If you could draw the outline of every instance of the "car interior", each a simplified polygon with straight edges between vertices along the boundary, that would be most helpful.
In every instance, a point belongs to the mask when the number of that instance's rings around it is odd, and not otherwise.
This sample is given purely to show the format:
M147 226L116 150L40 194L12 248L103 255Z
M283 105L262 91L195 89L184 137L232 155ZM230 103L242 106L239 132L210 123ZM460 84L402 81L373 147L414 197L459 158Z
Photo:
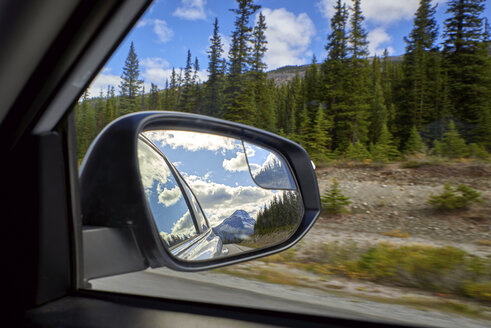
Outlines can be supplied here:
M308 155L293 144L253 128L208 118L195 123L185 115L140 114L117 122L100 139L82 166L80 178L76 152L75 117L71 109L117 47L152 2L148 0L69 0L19 1L4 1L0 3L0 73L0 136L3 225L1 242L3 258L3 311L9 326L42 327L267 327L394 327L395 323L298 313L159 297L123 294L90 289L89 279L162 266L181 271L198 271L244 261L285 250L302 238L315 221L320 211L319 191L308 187L317 184ZM113 179L127 176L128 181L138 176L136 156L131 165L114 165L129 158L114 141L114 135L136 145L139 133L148 128L170 129L176 126L198 132L220 131L223 136L241 138L242 142L253 142L263 147L269 147L284 156L294 172L293 185L297 184L305 203L305 215L297 231L286 239L264 250L255 250L239 255L229 254L207 262L185 262L174 256L160 243L156 226L148 220L151 208L145 207L141 185L128 187L127 199L134 199L137 188L140 205L141 223L98 221L96 214L109 204L123 203L120 197L108 201L103 195L118 192L113 180L101 180L95 186L84 175L115 172ZM193 221L199 233L206 233L199 226L197 209ZM119 204L121 218L132 210ZM180 183L189 205L193 197ZM94 198L102 203L86 205Z

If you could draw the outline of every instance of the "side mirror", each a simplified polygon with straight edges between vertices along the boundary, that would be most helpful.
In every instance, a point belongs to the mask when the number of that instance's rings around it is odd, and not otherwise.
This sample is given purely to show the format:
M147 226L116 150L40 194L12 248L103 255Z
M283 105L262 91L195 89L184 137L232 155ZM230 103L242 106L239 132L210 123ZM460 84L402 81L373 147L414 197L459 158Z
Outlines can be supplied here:
M163 266L182 271L197 271L240 262L279 252L295 244L311 227L320 212L320 201L317 183L310 159L302 147L277 135L248 126L199 115L169 112L140 112L122 117L105 128L90 147L82 165L80 174L84 231L85 273L88 278ZM109 240L109 233L120 247L108 247L106 252L96 248L98 238Z

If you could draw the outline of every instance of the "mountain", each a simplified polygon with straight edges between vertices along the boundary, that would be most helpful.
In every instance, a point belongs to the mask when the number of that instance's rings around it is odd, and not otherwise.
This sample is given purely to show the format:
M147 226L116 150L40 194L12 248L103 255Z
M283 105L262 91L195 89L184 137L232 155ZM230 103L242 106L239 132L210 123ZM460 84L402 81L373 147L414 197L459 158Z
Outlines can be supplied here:
M274 80L276 85L280 85L285 83L294 79L294 78L297 73L301 79L304 76L306 71L310 64L305 65L297 66L286 66L267 72L267 77ZM389 56L388 58L391 62L395 63L399 63L403 61L403 56ZM368 60L370 63L373 59L373 57L369 57Z
M224 244L229 243L236 243L241 241L245 239L249 236L253 234L254 230L254 226L256 222L246 211L242 210L236 210L231 216L227 218L220 224L212 229L215 234L219 236Z

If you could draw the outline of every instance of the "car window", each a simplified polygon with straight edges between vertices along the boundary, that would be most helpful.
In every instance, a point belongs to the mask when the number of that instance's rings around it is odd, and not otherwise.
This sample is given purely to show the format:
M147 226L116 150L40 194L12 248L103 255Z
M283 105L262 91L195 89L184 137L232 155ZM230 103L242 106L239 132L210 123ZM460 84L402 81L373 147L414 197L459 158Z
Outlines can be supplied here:
M200 114L243 123L281 135L302 145L315 165L323 209L319 219L301 242L285 252L249 262L201 273L177 273L164 268L92 280L93 289L283 311L403 323L422 326L489 327L489 304L491 292L491 78L490 4L482 0L418 0L396 1L352 0L280 1L260 0L184 1L156 1L144 14L75 106L80 162L98 132L117 117L142 110L173 111ZM214 228L216 222L207 211L206 195L194 193L188 176L179 177L149 145L141 143L141 161L150 167L142 178L153 213L176 209L166 222L157 223L160 232L186 239ZM213 184L213 196L227 200L237 195L246 198L248 194L228 181ZM252 177L267 187L258 165L247 154ZM196 215L197 229L185 205L184 194ZM281 173L284 168L272 160L270 173ZM242 153L260 151L243 143ZM294 194L283 194L293 202L299 201ZM233 157L226 162L230 171L234 169ZM294 179L285 179L286 185L295 185ZM270 207L281 200L275 196ZM212 204L218 212L221 204Z
M164 242L170 247L177 245L197 235L197 231L191 214L188 208L186 200L178 183L171 169L161 155L144 141L139 140L138 145L138 160L146 197L156 223L159 232Z

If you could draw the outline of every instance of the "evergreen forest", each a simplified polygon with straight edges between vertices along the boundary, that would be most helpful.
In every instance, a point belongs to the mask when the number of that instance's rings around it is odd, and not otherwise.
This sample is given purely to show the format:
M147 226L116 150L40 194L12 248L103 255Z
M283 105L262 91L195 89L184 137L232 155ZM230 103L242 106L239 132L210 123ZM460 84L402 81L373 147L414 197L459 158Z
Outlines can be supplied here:
M286 82L278 83L268 77L264 60L269 45L265 32L268 28L260 7L251 0L236 0L237 7L230 10L235 17L229 53L224 53L218 18L213 23L207 65L208 78L204 83L198 79L200 64L189 49L183 68L174 68L163 89L152 83L150 90L145 90L141 78L137 51L132 42L122 71L121 82L117 90L111 86L96 96L85 92L75 106L78 145L80 161L94 138L107 124L122 115L142 110L161 110L196 113L247 124L274 132L300 143L317 164L340 158L359 161L390 162L412 154L433 154L451 158L486 157L491 150L491 82L490 29L487 18L483 17L485 0L449 0L444 22L440 27L435 18L436 7L431 0L420 0L410 33L404 39L406 46L401 62L392 61L386 49L382 57L369 57L367 35L360 0L352 0L348 5L340 0L335 3L334 14L330 19L330 28L325 40L326 58L313 58L308 68Z

